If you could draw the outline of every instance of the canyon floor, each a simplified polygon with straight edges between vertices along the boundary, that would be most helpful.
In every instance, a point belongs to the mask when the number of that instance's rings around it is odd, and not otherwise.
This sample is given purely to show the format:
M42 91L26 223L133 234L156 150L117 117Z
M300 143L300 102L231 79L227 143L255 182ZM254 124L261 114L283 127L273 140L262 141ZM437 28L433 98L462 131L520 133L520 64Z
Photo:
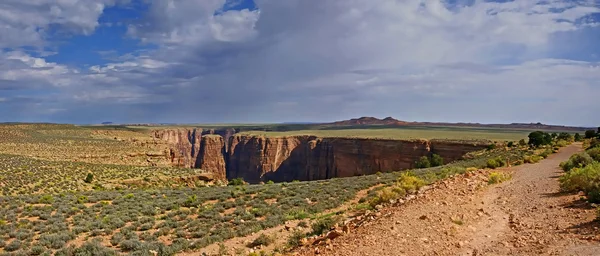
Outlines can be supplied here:
M327 245L316 247L303 247L294 252L295 255L490 255L600 255L600 225L595 220L595 209L583 202L578 195L559 193L558 177L563 173L559 168L559 163L566 160L573 154L581 150L581 144L576 143L562 149L557 153L538 163L503 169L499 171L512 173L512 179L500 184L488 186L485 175L462 176L450 179L438 184L423 196L404 205L382 209L382 217L348 234L333 240Z

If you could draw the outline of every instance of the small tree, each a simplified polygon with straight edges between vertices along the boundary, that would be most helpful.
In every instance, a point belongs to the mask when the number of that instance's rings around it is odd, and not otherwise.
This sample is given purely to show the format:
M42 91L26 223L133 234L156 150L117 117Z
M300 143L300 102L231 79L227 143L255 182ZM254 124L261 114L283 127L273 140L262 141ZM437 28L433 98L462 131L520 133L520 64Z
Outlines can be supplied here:
M92 182L94 177L92 173L88 173L85 179L84 180L85 183L90 183Z
M565 132L561 132L557 137L558 140L573 141L573 136L570 134Z
M580 134L578 133L577 132L574 136L574 140L577 142L583 141L582 140L582 138Z
M585 138L587 139L596 137L596 131L592 130L588 130L586 131L585 132Z
M511 141L507 143L507 147L511 147L510 148L514 147L514 143L515 142Z
M552 143L552 137L550 134L540 131L534 131L536 132L531 132L528 137L529 138L529 142L528 144L533 147L538 147L542 145L548 145Z
M434 154L433 154L431 158L430 163L432 167L441 166L444 164L444 160L440 155Z
M418 168L427 168L431 167L431 163L428 157L427 156L423 156L416 162L415 167Z

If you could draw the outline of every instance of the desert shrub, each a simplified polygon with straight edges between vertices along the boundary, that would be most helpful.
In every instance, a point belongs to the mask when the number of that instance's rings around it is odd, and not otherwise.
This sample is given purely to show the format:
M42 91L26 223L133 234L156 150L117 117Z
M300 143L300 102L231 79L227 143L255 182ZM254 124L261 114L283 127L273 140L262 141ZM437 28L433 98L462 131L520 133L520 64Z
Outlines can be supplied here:
M552 136L549 134L545 132L539 131L533 131L535 132L531 132L528 136L529 140L528 144L533 147L538 147L544 145L548 145L552 143Z
M433 154L430 161L432 167L441 166L444 164L444 160L441 156L437 154Z
M586 153L594 160L600 162L600 147L595 147L597 148L592 148L587 150Z
M85 183L92 183L94 176L92 173L88 173L86 176L86 178L84 180Z
M141 242L137 240L129 239L131 240L125 240L120 243L120 248L125 251L133 251L137 249L141 246Z
M406 191L417 190L426 184L424 180L420 178L410 174L410 173L405 172L400 175L400 176L397 181L397 182L396 186L401 188Z
M308 223L305 221L301 221L298 223L298 227L300 227L304 228L308 227Z
M589 195L592 194L594 195L600 191L600 163L595 162L580 168L574 168L559 178L561 191L572 192L582 191Z
M513 141L511 141L507 143L507 147L510 147L511 148L515 146Z
M506 173L496 172L491 172L488 177L488 184L494 184L501 183L511 178L511 175Z
M229 181L228 185L231 186L236 186L243 185L245 184L245 180L244 182L243 178L236 178Z
M579 168L587 166L587 165L592 163L593 161L592 157L586 152L582 152L584 153L575 154L570 157L567 161L560 164L561 168L565 171L570 171L575 168Z
M540 161L542 159L541 156L536 155L532 155L530 156L525 156L523 159L524 163L536 163Z
M107 248L103 246L98 242L94 241L90 242L87 242L83 245L75 250L73 254L70 255L83 256L116 256L117 254L114 250Z
M596 136L596 131L594 130L589 130L585 131L585 137L586 139L595 138Z
M579 142L583 140L582 136L578 133L577 132L574 136L574 140L575 142Z
M19 240L13 240L11 243L7 244L4 248L4 250L10 252L19 250L21 246L21 241Z
M596 138L589 140L589 145L588 149L597 148L595 147L600 147L600 139Z
M497 145L496 147L496 144L492 143L493 144L489 144L487 147L487 150L492 150L496 149Z
M521 146L526 146L527 144L525 140L524 139L520 139L522 140L519 140L518 144Z
M297 247L301 245L301 240L306 237L306 234L298 230L295 230L288 238L287 242L287 246L292 248Z
M40 196L39 203L44 204L52 204L54 202L54 198L50 195L43 195L41 198Z
M40 255L44 253L46 249L42 246L37 245L33 246L32 246L30 250L30 255Z
M486 163L486 167L491 169L495 169L502 166L501 165L497 160L498 159L488 159Z
M246 246L252 248L252 247L263 246L268 246L274 242L275 242L275 238L274 237L263 234L260 234L259 236Z
M373 207L380 204L389 202L390 200L397 199L400 195L391 187L386 187L377 192L377 195L371 199L369 204Z
M314 235L319 235L324 233L328 231L333 227L339 222L339 218L335 216L326 216L328 217L321 218L313 222L311 226L312 230L311 234Z
M558 147L564 147L568 145L569 143L567 141L563 140L559 140L554 144Z
M538 155L542 157L542 158L546 158L553 153L552 150L548 149L545 150Z
M415 164L415 168L427 168L431 167L431 163L428 157L426 156L422 156Z

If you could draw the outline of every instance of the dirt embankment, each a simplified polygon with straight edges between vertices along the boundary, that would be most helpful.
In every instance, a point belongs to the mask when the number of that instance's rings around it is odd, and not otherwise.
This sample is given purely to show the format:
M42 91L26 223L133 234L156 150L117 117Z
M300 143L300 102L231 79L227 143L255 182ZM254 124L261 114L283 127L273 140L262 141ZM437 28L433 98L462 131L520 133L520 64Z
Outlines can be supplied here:
M385 209L383 217L351 233L338 238L325 246L300 248L296 253L302 255L403 255L600 255L600 233L598 229L598 222L594 222L595 211L580 200L579 196L560 194L557 178L561 173L557 165L573 154L581 150L581 144L573 144L537 164L532 164L509 168L500 171L513 173L513 179L498 185L487 186L485 179L475 177L450 179L430 191L427 195L402 206Z

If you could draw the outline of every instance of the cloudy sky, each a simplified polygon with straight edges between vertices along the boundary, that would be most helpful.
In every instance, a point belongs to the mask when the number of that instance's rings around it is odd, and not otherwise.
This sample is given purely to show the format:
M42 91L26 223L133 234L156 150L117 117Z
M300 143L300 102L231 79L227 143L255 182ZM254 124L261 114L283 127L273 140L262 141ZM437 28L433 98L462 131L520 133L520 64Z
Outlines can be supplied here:
M33 121L69 123L130 122L227 123L309 121L331 121L363 116L392 117L410 121L434 121L495 123L526 122L595 126L600 120L600 0L561 1L547 0L484 1L478 0L145 0L1 0L0 5L0 121Z

